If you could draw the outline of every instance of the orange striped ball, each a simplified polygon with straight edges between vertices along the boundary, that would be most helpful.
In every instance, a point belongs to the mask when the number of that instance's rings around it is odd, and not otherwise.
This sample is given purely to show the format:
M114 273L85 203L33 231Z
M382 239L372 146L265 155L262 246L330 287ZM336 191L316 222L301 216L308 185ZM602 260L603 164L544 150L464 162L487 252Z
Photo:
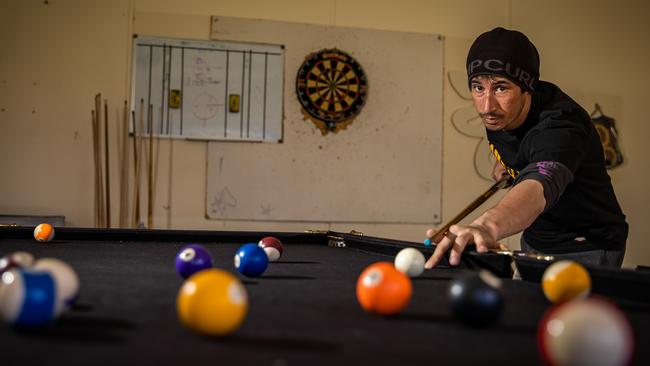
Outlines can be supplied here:
M34 233L34 237L37 241L42 242L48 242L52 240L54 238L55 232L54 228L49 224L45 223L41 224L40 224L35 228Z

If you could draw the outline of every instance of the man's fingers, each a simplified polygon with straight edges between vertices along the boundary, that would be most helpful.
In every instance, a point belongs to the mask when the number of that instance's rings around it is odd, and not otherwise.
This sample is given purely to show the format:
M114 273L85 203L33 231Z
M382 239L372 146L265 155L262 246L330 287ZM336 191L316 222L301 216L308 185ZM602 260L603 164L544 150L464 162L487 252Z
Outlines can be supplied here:
M474 236L473 240L476 245L477 252L482 253L486 252L491 248L498 248L502 247L502 244L498 243L495 239L491 237L487 231L477 231Z
M467 244L467 240L465 240L461 237L457 237L452 246L451 253L450 251L449 264L452 266L456 266L460 263L460 259L465 247Z
M437 265L440 261L446 252L452 244L449 238L444 237L436 247L432 255L425 264L425 269L430 269Z
M426 232L426 237L429 238L433 237L435 234L435 230L433 229L428 229Z
M469 228L455 227L454 231L456 234L452 248L450 254L449 263L453 266L457 266L460 262L461 255L467 245L471 241L472 237L472 232Z
M425 269L430 269L436 266L440 261L446 252L450 250L449 259L450 266L456 266L460 264L461 255L469 243L474 243L479 253L486 253L490 247L495 247L500 244L495 242L488 232L479 227L475 226L451 225L447 233L436 247L433 254L425 264ZM426 234L431 235L435 234L431 228Z
M452 237L456 237L465 235L469 232L470 228L465 226L457 225L451 225L448 231L448 235Z
M484 237L480 235L475 235L474 238L474 242L476 246L476 249L478 253L485 253L489 250L488 249L490 243Z

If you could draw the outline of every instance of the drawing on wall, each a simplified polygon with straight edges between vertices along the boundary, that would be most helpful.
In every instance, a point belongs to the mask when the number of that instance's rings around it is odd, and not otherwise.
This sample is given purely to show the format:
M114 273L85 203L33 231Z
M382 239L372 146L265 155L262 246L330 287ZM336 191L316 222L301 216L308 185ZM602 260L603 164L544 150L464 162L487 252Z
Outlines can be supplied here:
M485 136L485 129L473 105L469 104L467 106L456 109L452 114L451 118L454 129L462 135L477 140L475 148L473 165L478 176L485 180L492 181L491 174L495 161L494 156L490 151L488 142ZM595 103L591 118L599 135L604 151L606 167L612 169L622 164L624 159L618 143L618 134L615 123L615 119L604 114L599 103ZM465 71L453 70L447 73L452 88L460 98L471 102L472 98L467 82L467 77ZM587 105L584 100L581 105ZM588 97L583 100L593 99Z
M454 129L464 136L477 140L474 151L473 160L473 164L476 174L481 178L488 181L493 181L491 174L495 161L494 157L490 151L487 139L485 135L485 129L480 118L472 104L465 106L453 111L451 118ZM452 70L448 72L448 76L451 86L458 96L464 100L472 102L472 98L467 83L467 76L465 71Z
M203 93L196 96L192 104L192 111L195 117L203 122L202 128L206 128L206 122L216 116L219 106L219 105L215 96L205 93Z
M147 125L143 133L161 137L190 138L216 140L277 141L282 140L283 99L284 47L280 45L214 41L186 40L143 37L135 37L132 91L132 106L137 116L142 110L146 116Z
M314 122L324 135L330 132L337 132L347 127L360 112L365 103L368 87L368 81L362 67L355 59L345 52L337 49L325 49L308 55L298 71L296 83L296 91L298 99L306 116Z
M227 216L229 210L237 206L237 200L228 187L223 187L218 193L210 204L210 213L221 216Z

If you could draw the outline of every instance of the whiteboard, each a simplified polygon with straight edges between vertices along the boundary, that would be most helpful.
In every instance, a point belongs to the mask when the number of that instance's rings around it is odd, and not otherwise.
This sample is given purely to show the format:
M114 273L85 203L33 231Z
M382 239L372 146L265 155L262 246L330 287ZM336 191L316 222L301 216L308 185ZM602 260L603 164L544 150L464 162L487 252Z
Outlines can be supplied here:
M138 135L152 135L160 137L188 138L214 140L279 141L282 137L284 48L279 45L173 39L135 36L133 48L133 75L131 105L136 119L131 125L131 133L135 130Z
M396 32L225 17L212 17L211 39L282 44L285 50L284 135L283 144L232 144L215 141L207 144L206 216L211 219L232 220L399 223L440 223L441 211L443 53L444 38L437 35ZM325 48L337 48L353 56L363 68L368 80L368 93L365 107L346 129L324 135L305 116L298 101L295 88L297 72L307 55Z

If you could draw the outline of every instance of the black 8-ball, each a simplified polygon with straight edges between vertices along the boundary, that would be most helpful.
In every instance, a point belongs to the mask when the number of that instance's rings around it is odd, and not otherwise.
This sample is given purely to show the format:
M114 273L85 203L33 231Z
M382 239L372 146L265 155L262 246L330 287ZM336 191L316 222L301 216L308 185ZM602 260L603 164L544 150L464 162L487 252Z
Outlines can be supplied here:
M465 273L459 276L450 282L448 293L450 305L450 309L453 316L464 324L475 327L485 327L491 324L497 320L503 308L503 297L501 287L501 280L486 270L480 270L482 271Z

